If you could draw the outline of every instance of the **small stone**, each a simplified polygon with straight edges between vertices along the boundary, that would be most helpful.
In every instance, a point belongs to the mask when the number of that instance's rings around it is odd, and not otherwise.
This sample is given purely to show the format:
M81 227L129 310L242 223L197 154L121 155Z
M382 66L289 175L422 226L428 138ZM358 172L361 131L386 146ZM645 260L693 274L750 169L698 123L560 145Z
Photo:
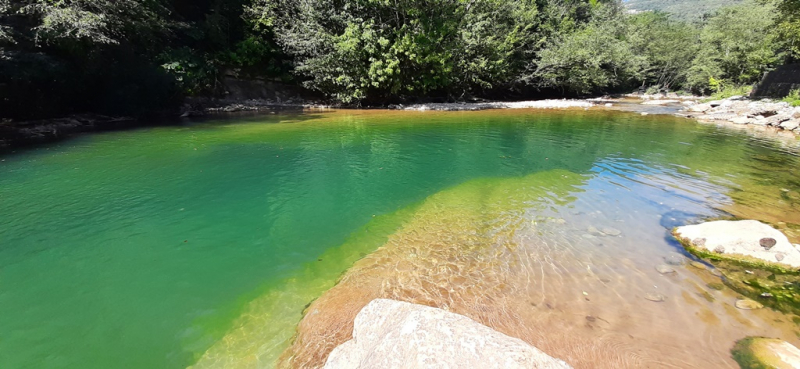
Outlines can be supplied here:
M696 261L691 261L689 264L693 267L699 269L707 269L706 265L700 262Z
M755 301L748 299L742 299L736 301L735 306L736 308L744 310L749 310L760 309L764 307L763 305Z
M761 296L759 297L764 298L771 298L774 296L770 293L763 293L759 295Z
M783 253L777 253L775 256L775 257L777 261L781 261L785 258L785 254Z
M722 277L723 275L721 271L719 269L715 268L710 268L709 271L712 275L719 277Z
M656 269L659 273L664 274L674 273L676 272L675 269L674 269L668 265L664 264L663 264L656 266Z
M714 250L715 253L722 254L726 251L725 250L724 246L718 245Z
M590 322L594 322L596 321L596 317L590 316L586 316L586 320Z
M621 235L622 232L621 231L614 228L608 227L604 227L606 228L602 228L601 232L607 235L616 237L617 236Z
M697 238L693 240L692 239L692 243L697 246L704 246L706 241L706 239L704 238Z
M645 296L646 299L650 301L657 302L662 302L666 300L666 297L660 294L656 293L647 293Z
M595 239L596 237L590 234L583 234L582 237L586 239Z
M774 238L761 238L759 241L760 246L768 250L775 246L777 242Z
M685 259L682 255L674 254L664 257L664 260L667 264L672 265L678 266L686 264L685 263Z

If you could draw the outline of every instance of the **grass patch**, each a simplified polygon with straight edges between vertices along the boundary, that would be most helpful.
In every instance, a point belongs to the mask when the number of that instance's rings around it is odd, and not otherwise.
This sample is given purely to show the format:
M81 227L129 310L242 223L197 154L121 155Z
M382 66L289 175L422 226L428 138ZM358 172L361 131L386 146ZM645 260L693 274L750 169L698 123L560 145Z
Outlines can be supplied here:
M706 101L720 100L728 98L735 96L749 96L752 90L752 86L748 85L742 85L738 86L734 85L722 85L717 91L709 97Z
M800 106L800 89L793 89L795 90L790 91L789 95L788 95L781 100L781 101L789 103L791 106L796 107Z

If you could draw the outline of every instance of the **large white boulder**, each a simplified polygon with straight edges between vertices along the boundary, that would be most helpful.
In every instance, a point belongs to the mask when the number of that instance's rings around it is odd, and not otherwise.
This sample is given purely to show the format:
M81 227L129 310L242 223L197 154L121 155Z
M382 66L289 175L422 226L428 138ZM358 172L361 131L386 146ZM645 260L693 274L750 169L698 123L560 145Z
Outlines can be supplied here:
M763 260L768 262L785 264L794 267L800 267L800 252L792 245L784 234L768 225L754 220L744 220L740 221L715 221L694 225L678 227L675 231L676 236L688 242L694 247L708 251L727 255L731 254L744 255Z
M562 369L571 368L567 363L551 357L520 339L510 337L461 315L430 307L385 299L375 299L361 310L355 319L353 338L334 349L329 356L324 369L379 368L383 369L400 368L544 368Z

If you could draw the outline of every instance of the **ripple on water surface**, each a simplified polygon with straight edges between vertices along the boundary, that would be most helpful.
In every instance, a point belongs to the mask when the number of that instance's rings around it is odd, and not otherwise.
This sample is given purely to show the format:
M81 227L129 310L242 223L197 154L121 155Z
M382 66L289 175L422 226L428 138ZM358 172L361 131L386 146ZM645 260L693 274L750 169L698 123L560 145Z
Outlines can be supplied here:
M769 335L797 343L796 325L787 317L766 309L745 311L733 309L734 293L713 288L720 281L708 268L693 268L667 233L671 227L703 217L729 214L765 218L791 234L797 222L797 158L787 149L759 139L671 118L604 112L491 111L462 113L372 112L314 112L271 118L271 125L262 118L96 135L8 157L0 166L0 329L0 356L5 367L53 367L100 368L117 366L123 356L128 367L270 367L279 362L301 367L319 366L332 348L350 337L353 316L372 298L387 297L442 307L471 317L498 330L523 339L577 367L735 367L727 352L734 341L746 335Z

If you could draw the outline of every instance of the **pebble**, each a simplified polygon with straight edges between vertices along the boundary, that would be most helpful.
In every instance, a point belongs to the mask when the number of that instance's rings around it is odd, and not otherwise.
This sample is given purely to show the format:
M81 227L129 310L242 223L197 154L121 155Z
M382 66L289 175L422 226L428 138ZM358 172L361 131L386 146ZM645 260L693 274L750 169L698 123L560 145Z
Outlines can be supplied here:
M601 232L607 235L616 237L617 236L621 235L622 232L621 231L614 228L608 227L604 227L606 228L602 228Z
M664 260L667 264L680 266L685 264L685 259L682 255L674 254L664 257Z
M761 238L759 241L760 246L766 249L767 250L771 249L778 242L773 238Z
M781 261L785 258L785 254L783 253L777 253L775 256L775 257L777 261Z
M691 261L689 264L693 267L697 268L698 269L707 269L706 265L700 262L695 261Z
M660 294L656 293L647 293L645 296L646 299L650 301L657 302L662 302L666 300L666 297Z
M664 274L674 273L676 272L675 269L674 269L668 265L664 264L663 264L656 266L656 269L659 273Z
M590 234L583 234L582 237L586 239L595 239L596 237Z
M748 299L742 299L736 301L735 306L736 308L744 310L750 310L759 309L764 307L763 305L755 301Z

